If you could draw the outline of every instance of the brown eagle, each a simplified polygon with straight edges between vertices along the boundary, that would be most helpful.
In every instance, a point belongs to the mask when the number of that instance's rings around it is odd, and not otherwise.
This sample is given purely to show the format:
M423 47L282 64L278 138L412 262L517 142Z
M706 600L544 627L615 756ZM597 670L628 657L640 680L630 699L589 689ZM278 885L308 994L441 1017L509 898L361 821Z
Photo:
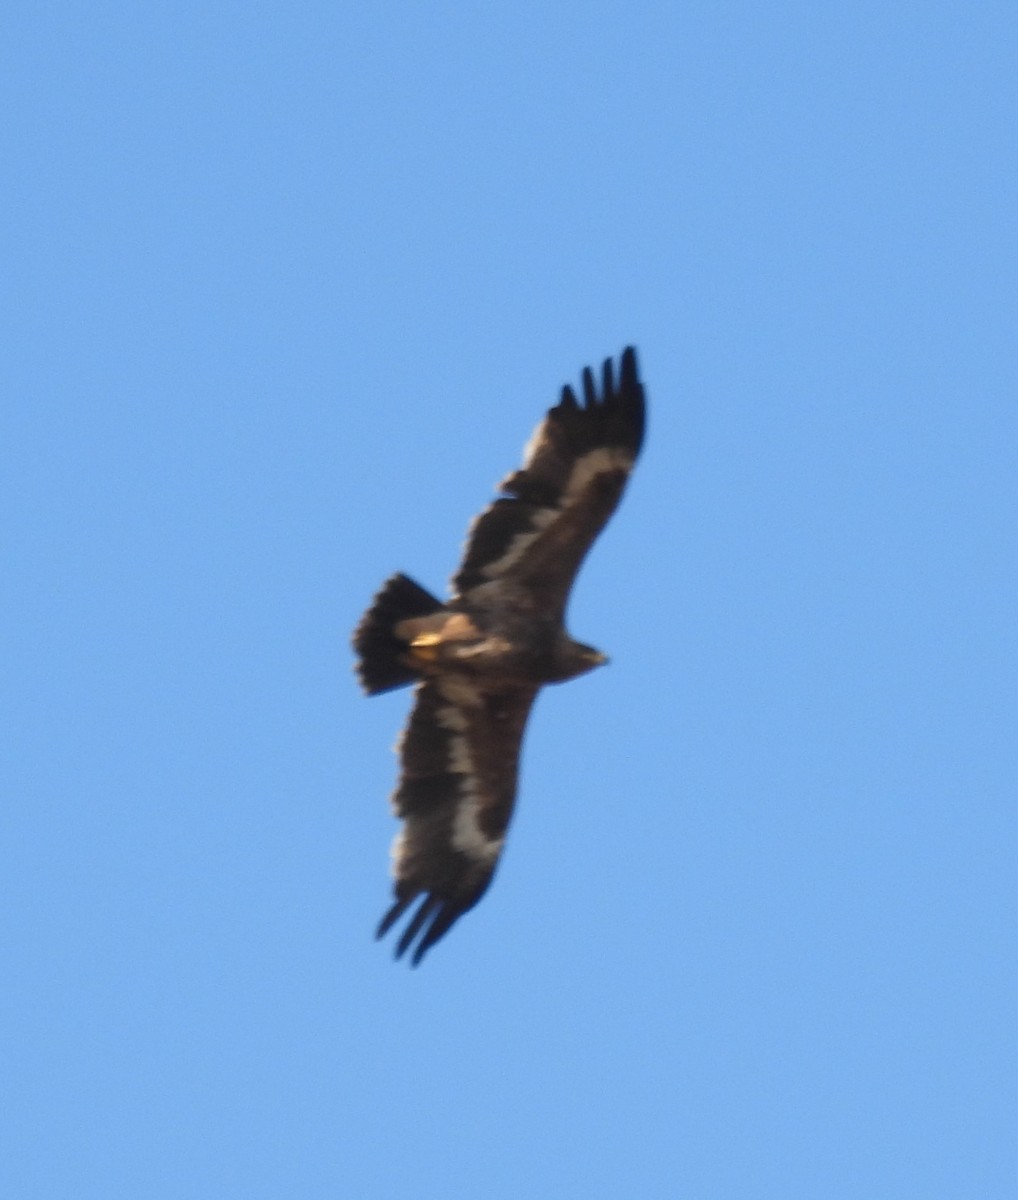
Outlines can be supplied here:
M402 772L391 802L403 824L392 848L395 902L376 930L379 939L419 900L396 946L397 959L415 943L413 965L481 898L494 875L513 810L523 729L539 688L580 675L607 661L602 652L570 638L563 625L568 595L583 558L619 502L644 438L645 402L633 347L622 352L617 378L611 358L604 363L600 391L589 368L582 371L582 404L569 385L538 427L524 453L523 466L500 483L501 495L470 526L463 561L452 580L453 597L445 604L402 573L384 583L353 635L358 674L367 695L416 682L415 703L399 747Z

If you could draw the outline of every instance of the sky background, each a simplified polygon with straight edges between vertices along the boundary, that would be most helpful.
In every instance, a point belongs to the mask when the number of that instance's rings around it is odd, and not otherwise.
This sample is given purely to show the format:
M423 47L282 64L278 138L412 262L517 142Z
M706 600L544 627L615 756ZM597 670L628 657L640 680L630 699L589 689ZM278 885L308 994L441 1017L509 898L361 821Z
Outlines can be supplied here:
M1011 1200L1018 1105L1018 505L1018 12L1012 3L395 4L383 3L14 5L0 39L2 317L0 471L2 695L0 1193L18 1200L600 1198L655 1200ZM389 896L391 749L410 697L361 698L352 677L348 634L384 576L400 568L437 591L455 567L463 533L564 383L632 341L650 400L650 437L622 508L583 569L570 611L571 632L611 654L611 666L541 696L526 742L517 815L494 888L414 972L371 938Z

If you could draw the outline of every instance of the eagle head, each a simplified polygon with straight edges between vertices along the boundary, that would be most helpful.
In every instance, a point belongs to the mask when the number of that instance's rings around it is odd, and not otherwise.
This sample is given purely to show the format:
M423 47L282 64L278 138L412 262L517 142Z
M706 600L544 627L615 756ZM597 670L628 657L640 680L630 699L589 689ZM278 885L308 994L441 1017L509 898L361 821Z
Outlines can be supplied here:
M574 640L563 634L556 643L553 666L554 674L548 682L560 682L574 678L608 662L608 657L596 648Z

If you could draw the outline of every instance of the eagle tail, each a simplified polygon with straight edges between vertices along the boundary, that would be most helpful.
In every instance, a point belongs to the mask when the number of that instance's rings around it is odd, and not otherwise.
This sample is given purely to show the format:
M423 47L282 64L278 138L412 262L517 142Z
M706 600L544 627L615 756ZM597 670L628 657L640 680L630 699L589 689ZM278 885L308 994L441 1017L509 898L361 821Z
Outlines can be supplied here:
M401 687L420 678L419 672L406 662L407 644L394 633L395 626L403 620L426 616L443 609L444 604L407 576L400 573L392 576L385 582L357 627L353 639L353 646L359 657L356 667L364 691L370 695Z

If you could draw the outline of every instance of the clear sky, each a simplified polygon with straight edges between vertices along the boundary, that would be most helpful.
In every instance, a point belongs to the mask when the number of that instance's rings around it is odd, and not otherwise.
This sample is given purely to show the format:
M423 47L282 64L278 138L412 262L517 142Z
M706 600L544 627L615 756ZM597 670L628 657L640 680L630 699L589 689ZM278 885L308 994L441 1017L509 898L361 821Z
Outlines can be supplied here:
M0 40L3 326L0 380L2 671L0 1194L15 1200L429 1200L448 1197L675 1200L1011 1200L1018 1171L1018 570L1018 11L1012 3L399 4L384 2L15 5ZM632 341L650 398L650 437L624 504L582 572L570 611L571 632L611 654L611 666L541 696L524 750L521 795L505 858L492 890L415 972L371 938L389 897L391 749L410 697L361 698L352 678L348 634L382 578L399 568L439 590L455 565L464 531L565 381Z

